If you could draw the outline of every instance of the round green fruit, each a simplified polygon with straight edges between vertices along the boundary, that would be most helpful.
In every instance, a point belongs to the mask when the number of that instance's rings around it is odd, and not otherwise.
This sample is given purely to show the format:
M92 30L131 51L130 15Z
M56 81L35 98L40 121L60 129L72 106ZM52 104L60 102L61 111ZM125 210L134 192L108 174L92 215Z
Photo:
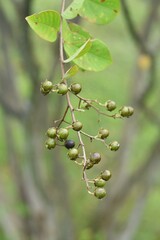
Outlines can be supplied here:
M64 95L68 92L68 88L66 84L62 83L60 84L58 84L57 87L58 88L57 93L63 95Z
M122 117L128 117L132 116L134 112L134 108L133 108L129 106L125 106L121 108L120 113Z
M78 157L79 153L78 149L74 148L73 148L69 150L68 155L71 161L72 160L76 160Z
M104 139L108 137L109 135L109 131L106 129L100 129L98 135L99 138Z
M56 143L55 139L51 138L48 138L45 144L46 148L51 149L55 148L56 144Z
M64 140L67 139L68 135L69 135L69 131L65 128L61 128L57 131L57 135L60 140Z
M117 151L119 149L120 145L117 141L113 141L113 142L109 144L109 147L111 151Z
M90 161L94 164L98 164L100 162L101 158L101 157L100 153L95 152L97 153L92 153L90 156Z
M51 129L50 127L47 131L47 136L50 138L55 138L57 133L57 132L56 128L52 127Z
M96 188L94 192L95 197L99 199L101 199L105 197L106 195L106 190L103 188Z
M47 80L45 80L42 84L41 82L40 90L42 94L46 95L47 94L52 90L53 86L52 82L51 82Z
M79 121L77 121L73 123L72 126L73 130L78 131L80 131L81 130L83 126L81 122Z
M111 177L112 176L110 171L108 170L106 170L101 173L101 178L106 181L108 181Z
M108 100L105 104L106 107L108 111L112 111L116 109L116 103L114 101L110 100Z
M94 180L94 184L96 187L100 187L100 188L105 186L106 182L106 181L101 178L98 178Z
M79 83L75 83L71 85L71 91L75 94L76 94L80 93L82 88L80 84Z

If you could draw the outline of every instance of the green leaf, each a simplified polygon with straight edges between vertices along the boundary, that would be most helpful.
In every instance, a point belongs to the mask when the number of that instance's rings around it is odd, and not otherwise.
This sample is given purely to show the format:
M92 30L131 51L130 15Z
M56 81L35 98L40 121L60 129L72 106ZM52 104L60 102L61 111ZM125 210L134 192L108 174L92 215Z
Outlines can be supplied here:
M64 78L65 79L67 79L75 75L76 75L79 70L79 67L76 65L74 65L65 73Z
M82 56L88 52L92 44L91 39L88 39L74 54L70 57L68 59L64 60L64 63L67 63L73 61L73 60Z
M84 0L74 0L68 7L64 12L63 15L62 13L63 18L68 19L72 19L76 17L79 12L79 11L83 4Z
M87 53L86 53L78 58L73 59L74 64L75 63L81 68L85 70L94 71L100 71L106 68L112 61L111 62L111 57L109 51L107 47L104 43L99 40L93 39L88 32L87 32L78 25L71 23L67 26L66 21L63 26L64 28L64 47L65 51L69 57L72 57L77 50L89 39L92 39L92 45Z
M81 17L83 17L89 21L93 23L102 24L106 24L113 20L116 16L119 11L120 7L120 1L118 0L85 0L81 9L79 13Z
M54 42L56 40L57 36L57 32L59 31L60 25L60 15L58 12L49 10L47 11L43 11L39 13L34 14L27 17L26 18L27 21L30 26L39 36L45 40L50 42Z

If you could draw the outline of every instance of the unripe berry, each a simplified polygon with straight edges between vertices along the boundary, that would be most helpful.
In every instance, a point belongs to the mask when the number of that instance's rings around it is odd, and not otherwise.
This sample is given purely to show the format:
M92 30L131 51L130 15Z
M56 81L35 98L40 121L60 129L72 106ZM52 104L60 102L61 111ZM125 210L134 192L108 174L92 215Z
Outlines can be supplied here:
M57 85L58 90L57 91L58 95L59 94L65 95L68 91L68 88L66 84L62 83L61 83Z
M109 131L106 129L100 129L98 135L99 138L104 139L108 137L109 135Z
M75 142L72 140L66 140L64 146L68 149L70 149L74 147L75 146Z
M106 181L108 181L111 177L112 176L110 171L108 170L106 170L101 173L101 178Z
M134 108L133 108L129 106L125 106L121 108L120 113L122 117L128 117L132 116L134 112Z
M71 85L71 91L75 94L76 94L80 93L82 88L80 84L79 83L75 83Z
M87 170L93 167L94 166L94 162L93 164L90 160L87 160L87 163L85 169L87 169Z
M47 80L45 80L42 84L41 82L40 90L42 94L46 95L47 94L52 90L53 86L52 82L51 82Z
M116 109L116 103L114 101L108 100L105 104L106 107L108 111L112 111Z
M50 149L55 148L56 144L56 143L55 139L51 138L48 138L45 144L46 148Z
M81 130L83 126L81 122L79 121L77 121L73 123L72 126L73 130L78 131L80 131Z
M120 145L117 141L113 141L113 142L109 144L109 147L111 151L117 151L119 149Z
M106 195L106 190L103 188L96 188L94 192L95 197L99 199L101 199L105 197Z
M49 128L47 131L47 136L51 138L55 138L56 136L57 131L56 128L52 127L53 128Z
M76 160L78 157L79 152L78 149L74 148L73 148L69 150L68 155L71 161L72 160Z
M104 187L106 183L106 181L101 178L98 178L94 180L94 185L97 187Z
M101 157L100 153L95 152L97 153L92 153L90 156L90 161L94 164L98 164L100 162L101 158Z
M69 131L65 128L61 128L57 131L57 135L60 140L64 140L67 139L68 135L69 135Z

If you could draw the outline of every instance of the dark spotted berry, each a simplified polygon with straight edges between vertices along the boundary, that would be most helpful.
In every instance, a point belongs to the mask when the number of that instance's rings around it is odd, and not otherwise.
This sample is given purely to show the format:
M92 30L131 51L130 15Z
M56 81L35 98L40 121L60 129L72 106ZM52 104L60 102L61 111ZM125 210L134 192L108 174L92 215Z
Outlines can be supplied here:
M66 140L64 146L68 149L70 149L74 147L75 146L75 142L72 140Z

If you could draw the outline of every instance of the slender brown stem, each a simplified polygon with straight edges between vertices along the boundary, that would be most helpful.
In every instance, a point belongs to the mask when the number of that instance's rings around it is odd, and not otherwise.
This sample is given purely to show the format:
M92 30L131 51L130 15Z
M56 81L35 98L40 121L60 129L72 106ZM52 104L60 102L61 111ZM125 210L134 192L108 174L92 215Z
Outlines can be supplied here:
M83 165L83 178L86 184L88 192L91 193L89 190L90 187L89 186L88 179L85 171L85 167L87 163L87 160L85 148L82 137L80 132L77 132L78 137L80 145L82 149L84 162ZM61 67L62 79L64 79L64 83L67 84L67 82L64 78L65 72L64 57L63 44L63 40L62 23L62 16L61 18L60 33L60 63ZM67 92L66 97L66 101L67 99L68 106L66 111L68 111L69 108L71 113L72 122L75 122L76 120L76 118L74 112L74 108L71 102L69 92ZM63 13L64 12L65 4L65 0L62 1L61 10L61 17ZM65 113L63 118L59 125L62 123L66 114Z

